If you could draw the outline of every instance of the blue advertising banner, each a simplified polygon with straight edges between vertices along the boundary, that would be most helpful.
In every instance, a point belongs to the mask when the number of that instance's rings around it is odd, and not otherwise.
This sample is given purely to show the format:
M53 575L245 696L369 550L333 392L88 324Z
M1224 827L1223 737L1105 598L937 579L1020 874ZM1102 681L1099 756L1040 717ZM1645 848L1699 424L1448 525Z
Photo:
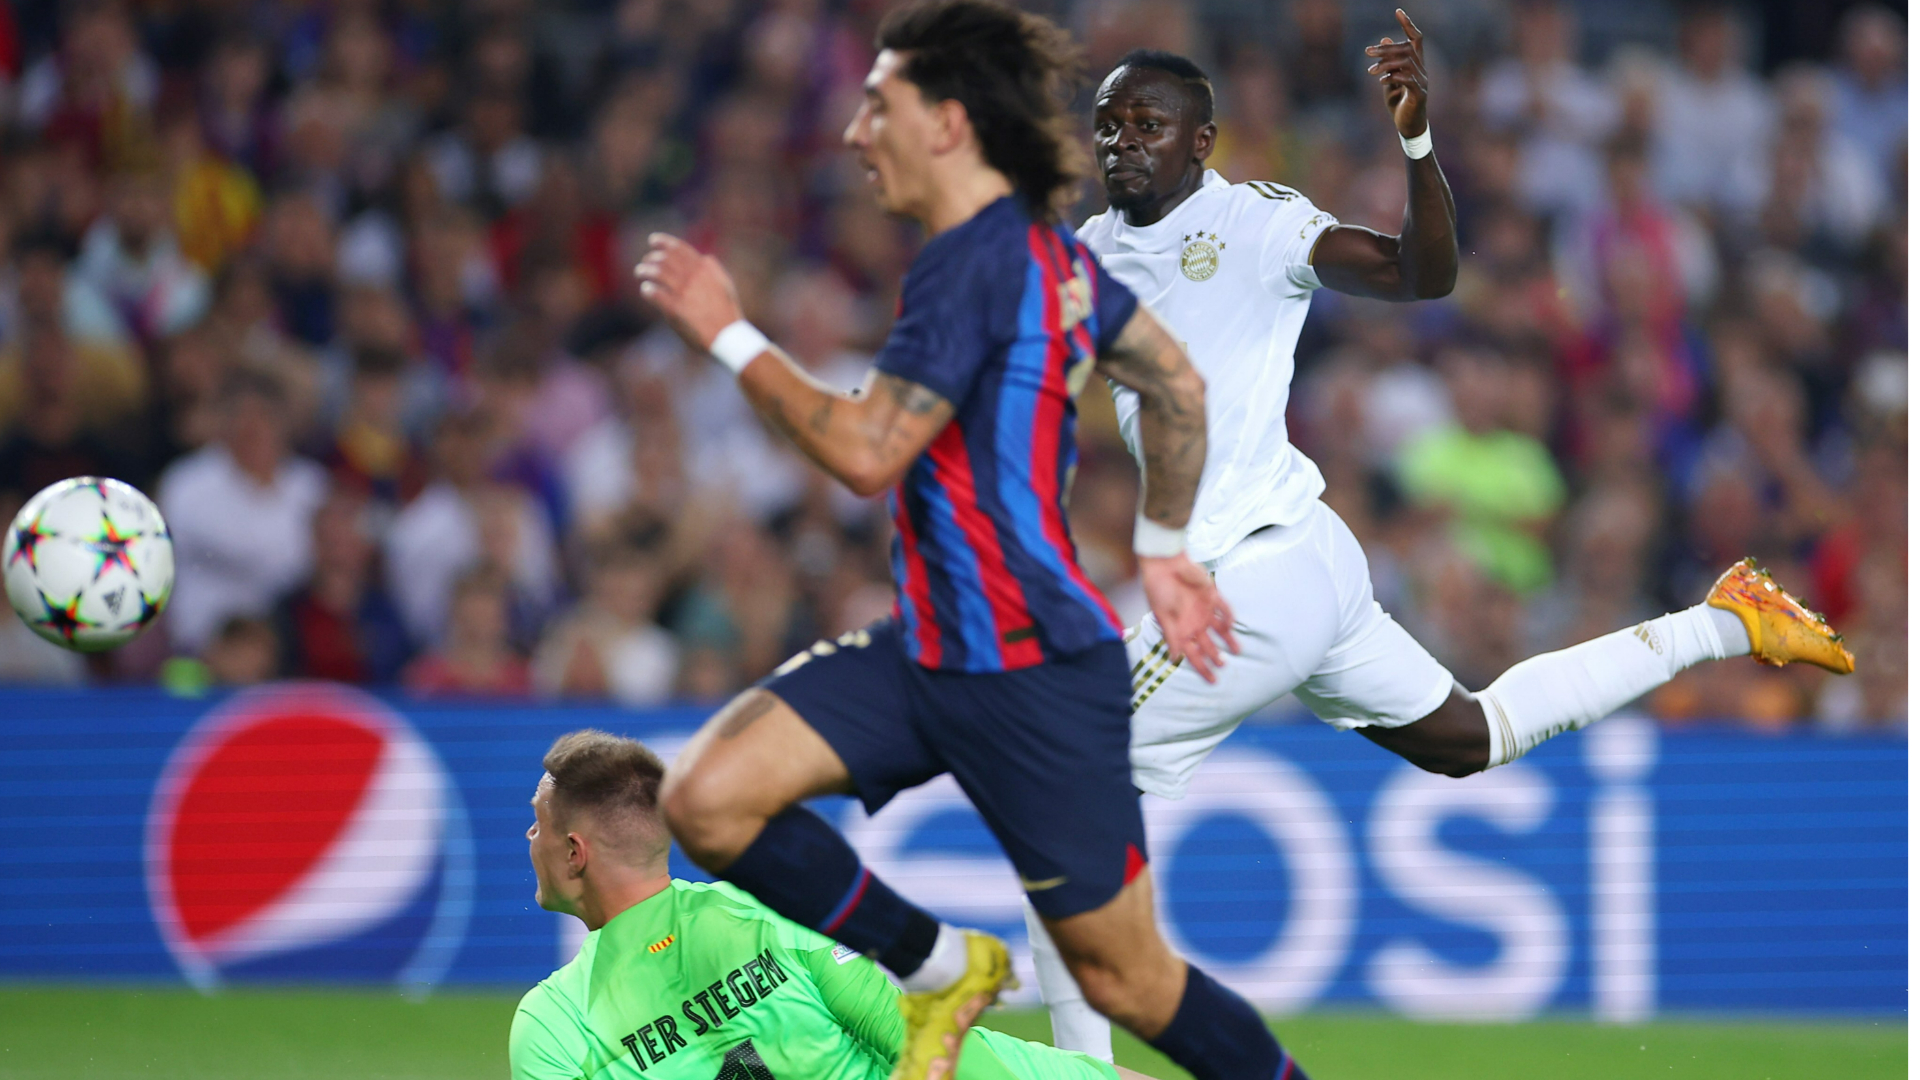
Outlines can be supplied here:
M1178 947L1266 1008L1280 1013L1329 1004L1378 1006L1417 1017L1520 1019L1555 1010L1629 1021L1675 1010L1890 1013L1906 1008L1906 740L1664 731L1624 716L1547 744L1517 764L1461 781L1421 773L1362 739L1311 723L1247 725L1215 752L1183 801L1145 799L1152 863L1166 930ZM535 908L524 837L541 754L557 734L589 725L639 737L669 758L704 717L698 711L415 701L308 683L194 701L144 691L0 692L0 979L183 980L206 988L255 981L392 981L418 993L444 983L530 986L578 947L579 924ZM871 819L847 799L821 803L878 874L944 916L1006 934L1029 970L1017 880L956 788L945 779L904 795Z

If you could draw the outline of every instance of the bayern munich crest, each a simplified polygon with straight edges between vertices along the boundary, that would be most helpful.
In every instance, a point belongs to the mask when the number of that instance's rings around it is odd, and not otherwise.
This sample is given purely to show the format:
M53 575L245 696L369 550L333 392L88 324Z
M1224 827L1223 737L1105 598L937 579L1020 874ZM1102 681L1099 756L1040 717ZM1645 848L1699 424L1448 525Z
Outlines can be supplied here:
M235 980L389 980L421 993L444 977L465 937L474 884L473 846L463 802L434 750L405 720L366 693L334 684L283 684L238 694L203 718L173 750L155 791L147 821L146 888L161 938L188 980L204 990Z
M1200 233L1182 237L1183 245L1180 257L1180 267L1183 274L1191 280L1198 282L1210 279L1218 269L1222 249L1225 245L1216 234Z

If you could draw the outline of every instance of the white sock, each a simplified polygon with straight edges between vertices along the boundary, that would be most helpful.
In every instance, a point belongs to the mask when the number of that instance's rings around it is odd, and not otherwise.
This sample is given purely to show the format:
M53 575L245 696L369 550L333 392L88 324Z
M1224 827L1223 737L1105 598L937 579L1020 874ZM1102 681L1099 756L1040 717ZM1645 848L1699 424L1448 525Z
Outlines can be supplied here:
M901 980L902 987L910 992L929 992L944 989L959 980L967 972L968 956L964 931L942 922L932 952L919 968Z
M1489 768L1511 762L1554 735L1582 728L1610 714L1666 682L1686 668L1703 661L1745 655L1752 649L1744 626L1735 614L1702 604L1554 652L1532 657L1512 667L1476 696L1486 713L1490 739Z
M1086 1003L1083 994L1031 903L1023 903L1039 988L1051 1018L1054 1045L1060 1049L1074 1051L1111 1063L1113 1059L1111 1024Z

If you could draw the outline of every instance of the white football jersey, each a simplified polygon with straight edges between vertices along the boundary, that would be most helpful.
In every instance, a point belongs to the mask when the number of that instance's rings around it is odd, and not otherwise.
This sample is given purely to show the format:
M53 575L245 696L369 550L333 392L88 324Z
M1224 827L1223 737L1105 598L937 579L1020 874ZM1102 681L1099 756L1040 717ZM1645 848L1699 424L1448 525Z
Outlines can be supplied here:
M1207 457L1187 535L1189 556L1203 563L1220 557L1251 532L1267 525L1291 525L1303 519L1326 487L1318 468L1289 443L1285 420L1296 345L1318 279L1309 261L1316 240L1337 221L1292 188L1261 181L1233 185L1209 169L1199 190L1154 225L1135 229L1113 210L1091 217L1077 232L1112 276L1127 286L1171 328L1206 381ZM1115 384L1113 392L1121 429L1129 450L1139 459L1138 395Z

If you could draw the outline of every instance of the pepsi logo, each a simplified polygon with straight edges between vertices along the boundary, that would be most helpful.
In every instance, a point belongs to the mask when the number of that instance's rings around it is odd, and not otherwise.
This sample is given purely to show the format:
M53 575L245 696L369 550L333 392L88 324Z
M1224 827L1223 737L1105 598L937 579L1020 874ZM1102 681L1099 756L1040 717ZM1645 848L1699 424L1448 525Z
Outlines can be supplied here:
M164 942L189 981L205 989L233 979L390 979L421 992L442 978L465 937L474 879L472 840L459 794L431 746L403 719L367 693L331 684L301 682L242 692L205 716L173 751L156 789L148 817L146 866L149 900Z

